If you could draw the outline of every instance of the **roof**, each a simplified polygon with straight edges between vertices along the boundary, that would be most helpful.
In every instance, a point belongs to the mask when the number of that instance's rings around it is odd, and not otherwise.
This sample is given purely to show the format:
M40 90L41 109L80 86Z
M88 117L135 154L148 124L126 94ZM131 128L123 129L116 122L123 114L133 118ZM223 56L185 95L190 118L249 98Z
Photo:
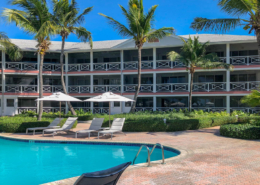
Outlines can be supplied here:
M254 36L234 35L230 35L208 34L197 34L195 35L182 35L179 37L187 38L195 36L199 36L200 43L201 42L205 42L210 41L210 43L225 43L248 42L246 41L252 42L256 41L256 37ZM124 39L125 40L117 40L97 41L93 42L93 50L108 50L124 48L124 44L128 44L129 46L129 38L128 40ZM66 42L65 47L65 51L86 51L91 49L89 44L88 43L78 42ZM11 39L13 43L17 45L23 50L36 50L37 41L33 40L13 39ZM61 42L59 41L53 41L50 43L52 43L50 47L50 51L57 52L59 52L61 48ZM170 45L167 43L166 45L170 47L174 46L175 45ZM175 35L174 39L178 39ZM135 47L133 44L132 48L134 49ZM156 45L156 43L153 44Z

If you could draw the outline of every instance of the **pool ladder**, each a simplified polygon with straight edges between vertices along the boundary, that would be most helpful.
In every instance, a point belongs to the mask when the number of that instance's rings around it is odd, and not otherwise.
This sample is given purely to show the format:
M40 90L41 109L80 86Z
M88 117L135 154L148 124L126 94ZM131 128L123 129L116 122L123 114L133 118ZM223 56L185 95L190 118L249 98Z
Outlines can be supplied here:
M149 147L146 145L141 145L141 146L135 157L133 161L133 165L135 162L135 161L143 147L146 147L148 154L147 162L148 164L148 168L150 165L150 157L156 147L156 146L160 146L162 151L162 164L165 164L164 160L165 162L164 153L164 149L163 145L159 144L161 143L156 143L155 145L154 143L152 150L150 151Z

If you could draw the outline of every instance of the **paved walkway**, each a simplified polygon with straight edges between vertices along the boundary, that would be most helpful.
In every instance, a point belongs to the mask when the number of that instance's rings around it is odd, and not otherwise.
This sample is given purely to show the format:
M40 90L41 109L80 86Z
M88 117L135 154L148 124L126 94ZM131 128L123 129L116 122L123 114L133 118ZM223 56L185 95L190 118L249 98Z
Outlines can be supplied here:
M245 184L252 185L260 184L260 145L259 140L255 141L250 141L237 139L227 138L219 136L219 127L200 130L169 133L127 133L127 136L119 134L114 137L112 141L143 142L160 143L181 149L187 152L187 154L184 158L173 161L163 165L159 164L152 164L152 167L145 167L131 168L124 172L118 184L121 185L153 185L157 184L164 185L177 184L190 185L195 184L199 185L208 184L245 185ZM34 139L53 139L52 137L50 136L43 137L38 134L36 136L19 134L2 134L16 137ZM55 136L54 139L75 140L73 134L68 136ZM77 129L87 128L89 124L79 124ZM59 181L51 184L72 184L64 181ZM109 137L103 137L101 141L111 141ZM81 137L77 140L85 140L85 137ZM97 137L91 137L91 140L97 140Z

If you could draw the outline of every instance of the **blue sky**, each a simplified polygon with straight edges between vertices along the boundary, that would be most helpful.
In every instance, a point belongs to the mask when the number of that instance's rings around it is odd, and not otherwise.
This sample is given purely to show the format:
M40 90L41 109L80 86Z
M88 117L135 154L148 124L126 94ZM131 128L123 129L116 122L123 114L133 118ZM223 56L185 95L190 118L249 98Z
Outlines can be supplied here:
M222 12L221 12L216 0L143 0L146 11L153 5L158 4L159 6L156 11L155 17L156 21L155 24L155 28L166 27L174 27L176 30L176 34L179 35L194 34L196 32L189 28L192 21L194 17L219 18L225 18L230 17ZM123 39L108 24L104 17L97 14L102 13L111 16L120 22L125 24L125 20L118 5L118 3L126 7L128 0L77 0L78 4L81 9L91 6L95 6L94 7L93 11L86 16L86 20L84 25L82 25L92 32L94 41ZM0 31L6 32L10 38L21 39L33 39L33 36L25 33L14 25L7 24L2 20L0 23ZM235 30L228 33L228 34L243 35L249 34L241 28ZM7 2L10 0L1 0L1 10L5 8L12 8ZM70 41L77 42L78 40L76 36L70 35L67 40ZM52 38L52 40L59 41L60 39L57 35L57 37Z

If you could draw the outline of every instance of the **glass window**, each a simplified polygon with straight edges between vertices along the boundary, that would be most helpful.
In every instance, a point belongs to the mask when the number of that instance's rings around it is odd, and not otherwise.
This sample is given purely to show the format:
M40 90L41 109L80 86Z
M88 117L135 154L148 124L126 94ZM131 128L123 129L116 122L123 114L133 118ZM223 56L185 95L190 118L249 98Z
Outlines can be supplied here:
M114 107L120 107L120 102L114 102Z
M248 81L256 81L256 74L248 74Z
M206 75L206 82L214 82L214 75Z
M201 74L198 78L199 83L204 82L206 82L206 80L205 76L201 76Z
M223 75L215 75L215 82L223 82L224 80L223 79Z
M131 107L131 102L125 102L125 107Z
M231 75L230 81L233 82L238 82L238 75Z
M237 51L231 51L231 56L239 56L239 52Z
M167 77L162 77L162 83L170 83L170 80L169 79L171 78Z
M14 99L7 99L7 107L14 107Z
M248 51L239 51L239 56L247 56L248 55Z
M247 81L247 74L239 74L239 81L242 82Z
M172 76L174 77L170 77L170 83L178 83L178 77L176 76Z
M249 55L258 55L258 51L256 50L249 50Z

